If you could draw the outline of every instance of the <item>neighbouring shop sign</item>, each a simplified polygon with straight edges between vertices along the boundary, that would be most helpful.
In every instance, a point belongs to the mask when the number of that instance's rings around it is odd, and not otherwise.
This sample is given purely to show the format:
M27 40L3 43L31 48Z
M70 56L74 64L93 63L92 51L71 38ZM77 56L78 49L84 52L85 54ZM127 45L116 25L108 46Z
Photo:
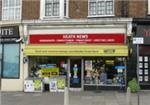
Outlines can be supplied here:
M29 39L29 43L32 44L124 44L125 42L125 35L123 34L33 34L31 35L30 35Z
M20 37L19 34L19 26L9 26L5 27L0 27L0 43L7 43L8 41L8 43L12 42L16 42L16 40Z
M136 37L142 37L144 41L143 40L144 43L142 44L145 44L150 45L150 25L138 25L137 28Z

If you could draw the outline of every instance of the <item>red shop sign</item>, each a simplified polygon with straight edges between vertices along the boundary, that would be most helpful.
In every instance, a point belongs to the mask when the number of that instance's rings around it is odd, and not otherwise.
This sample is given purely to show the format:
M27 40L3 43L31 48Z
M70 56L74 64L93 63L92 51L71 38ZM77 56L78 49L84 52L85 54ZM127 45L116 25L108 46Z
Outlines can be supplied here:
M29 39L29 43L32 44L124 44L125 42L125 35L123 34L33 34L31 35L30 35Z

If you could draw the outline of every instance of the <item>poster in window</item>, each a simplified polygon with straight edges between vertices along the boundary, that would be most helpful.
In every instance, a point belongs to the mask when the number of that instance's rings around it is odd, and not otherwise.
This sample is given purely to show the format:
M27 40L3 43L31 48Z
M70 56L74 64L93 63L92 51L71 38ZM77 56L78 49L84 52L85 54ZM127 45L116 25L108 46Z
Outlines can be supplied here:
M64 92L65 84L65 78L58 78L57 81L57 91L60 92Z
M145 76L144 78L145 82L148 82L148 76Z
M49 88L50 92L57 92L57 79L55 78L51 78L50 81Z
M141 63L139 63L139 68L143 68L143 64Z
M86 60L85 63L85 70L87 71L91 70L89 71L92 71L92 60Z
M144 68L148 68L148 63L144 63Z
M142 82L143 81L143 77L141 76L139 76L139 81Z
M145 63L146 62L148 62L148 57L146 55L144 58Z
M143 61L143 57L141 55L139 58L140 63L141 62Z
M139 75L143 75L143 70L141 68L139 71Z
M147 75L148 75L148 69L145 69L144 74Z

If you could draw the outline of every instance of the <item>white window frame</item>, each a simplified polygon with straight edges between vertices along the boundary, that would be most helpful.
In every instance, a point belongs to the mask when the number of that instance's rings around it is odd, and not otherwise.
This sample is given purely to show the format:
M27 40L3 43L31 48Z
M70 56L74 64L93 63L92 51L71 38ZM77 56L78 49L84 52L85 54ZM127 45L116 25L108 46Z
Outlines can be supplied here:
M40 0L40 19L43 19L41 20L46 19L58 18L63 19L64 17L68 18L69 8L69 0L67 0L59 0L59 16L45 16L45 0ZM64 4L65 2L65 1L66 1L66 7L66 9ZM64 14L64 11L66 11L66 14Z
M150 0L148 0L148 13L150 16Z
M116 16L114 15L115 13L115 4L114 0L95 0L96 2L101 1L106 1L104 2L109 1L113 1L113 11L111 12L114 12L110 15L108 15L107 16L106 11L104 15L96 15L98 14L94 15L90 15L90 13L89 9L90 11L89 6L91 0L88 0L88 17L103 17ZM106 8L106 7L105 6L105 8Z
M3 21L10 21L21 20L22 18L22 0L20 0L20 5L19 6L11 7L5 7L4 8L3 3L5 0L2 0L2 16L1 17ZM9 9L12 8L19 8L20 10L20 14L18 19L14 18L16 17L16 13L15 15L16 11L14 11L13 18L14 19L10 18L10 16L7 16L9 18L5 18L6 16L4 16L4 9L8 9L10 11ZM15 1L16 1L17 0L13 0ZM9 5L9 2L8 3ZM15 3L16 3L17 2L15 2Z

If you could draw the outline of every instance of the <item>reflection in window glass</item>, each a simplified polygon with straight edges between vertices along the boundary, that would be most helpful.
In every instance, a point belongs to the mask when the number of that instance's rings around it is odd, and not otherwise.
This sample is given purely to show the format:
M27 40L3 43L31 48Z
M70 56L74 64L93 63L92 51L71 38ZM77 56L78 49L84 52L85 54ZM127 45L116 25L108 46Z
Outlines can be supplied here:
M3 69L3 74L2 74L4 78L18 78L19 76L19 44L5 44L4 47L4 56L3 60L4 58Z
M2 44L0 44L0 76L1 78L1 74L2 64L1 66L2 62Z

